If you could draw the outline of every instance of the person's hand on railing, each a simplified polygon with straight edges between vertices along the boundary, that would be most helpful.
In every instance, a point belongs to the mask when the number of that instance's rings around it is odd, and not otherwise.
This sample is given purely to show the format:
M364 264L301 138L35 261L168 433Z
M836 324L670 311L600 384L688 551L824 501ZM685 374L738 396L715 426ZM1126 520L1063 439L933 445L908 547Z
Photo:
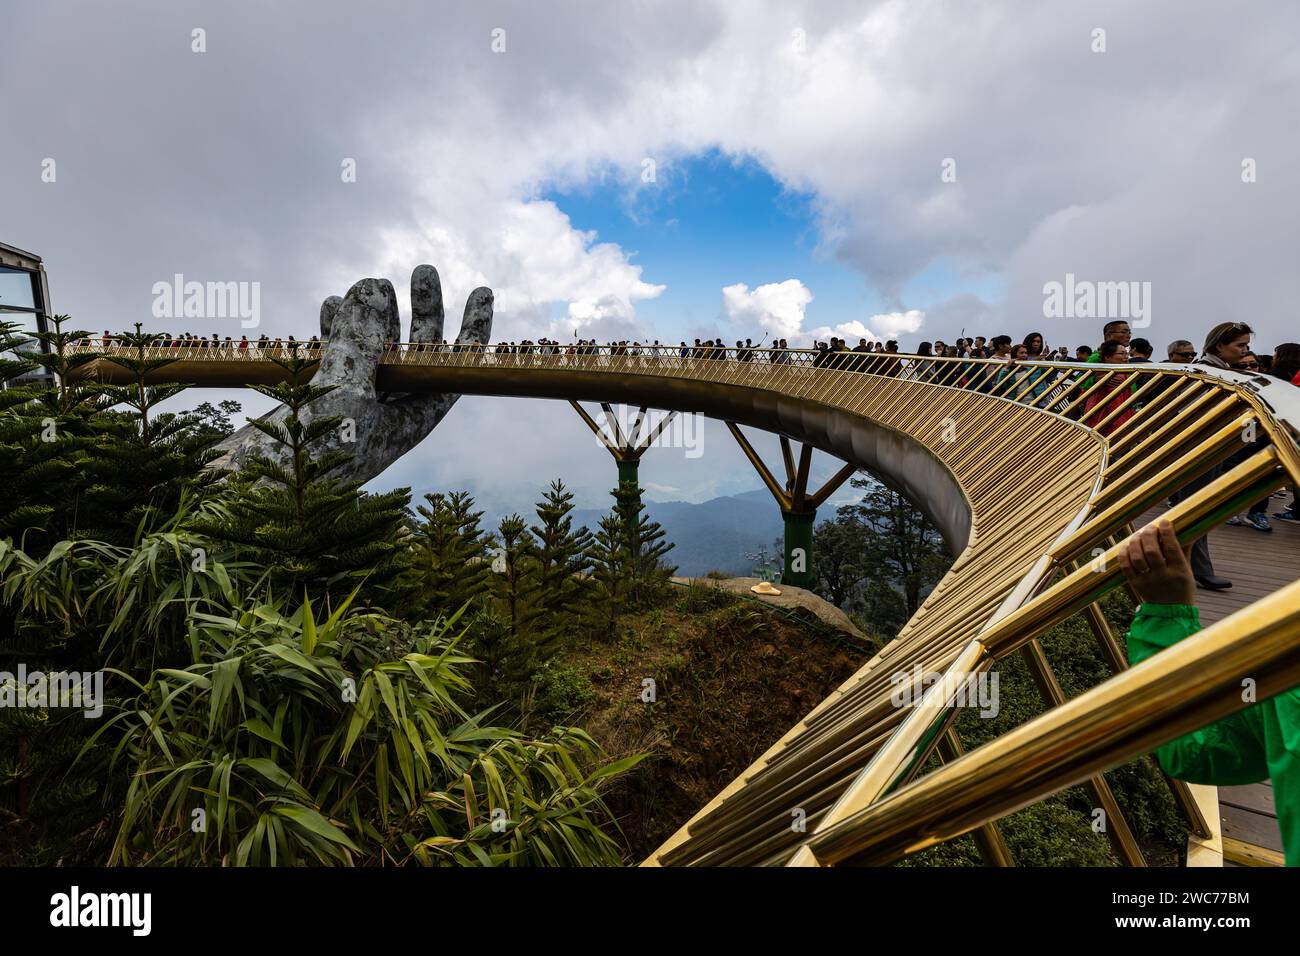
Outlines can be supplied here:
M1156 523L1148 525L1127 539L1117 556L1122 571L1143 603L1196 605L1196 586L1188 556L1189 546L1186 550L1180 545L1172 523L1168 518L1160 518Z
M428 436L460 396L455 394L389 394L376 391L376 372L385 354L386 342L402 342L400 317L393 285L389 281L370 278L357 282L343 299L333 295L323 302L320 313L321 336L326 342L313 384L337 386L302 412L304 421L336 415L344 417L343 425L325 440L326 449L347 452L353 458L332 475L344 479L369 480ZM411 278L411 342L437 343L442 336L444 320L442 291L437 271L428 264L416 267ZM219 444L226 454L212 465L239 470L251 456L260 455L288 461L282 446L249 424ZM469 294L457 343L481 346L490 340L493 313L493 292L482 286ZM266 417L274 423L286 419L289 411L282 405ZM301 357L315 357L309 350L299 350ZM402 352L389 353L390 358L402 358Z

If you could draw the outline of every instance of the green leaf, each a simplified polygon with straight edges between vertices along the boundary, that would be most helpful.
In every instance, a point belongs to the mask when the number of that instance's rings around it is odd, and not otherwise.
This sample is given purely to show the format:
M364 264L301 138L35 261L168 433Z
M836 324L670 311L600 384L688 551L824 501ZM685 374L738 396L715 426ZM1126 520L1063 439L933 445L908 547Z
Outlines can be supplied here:
M344 832L336 827L315 810L304 806L290 805L275 807L272 812L288 819L298 826L339 845L361 854L361 851Z
M262 720L257 718L251 718L241 723L240 727L282 749L287 749L279 734Z
M310 599L305 597L302 609L303 616L302 629L302 652L308 656L314 654L317 641L317 633Z

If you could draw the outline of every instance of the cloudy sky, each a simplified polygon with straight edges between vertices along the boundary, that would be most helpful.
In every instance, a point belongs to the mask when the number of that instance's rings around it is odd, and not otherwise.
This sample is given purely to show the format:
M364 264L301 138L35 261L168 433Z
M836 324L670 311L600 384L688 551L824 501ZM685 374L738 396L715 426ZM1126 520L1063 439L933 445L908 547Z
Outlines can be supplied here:
M426 261L440 268L451 314L476 284L496 290L497 337L785 337L801 344L817 333L925 339L1042 330L1050 344L1096 343L1098 320L1044 317L1044 284L1065 279L1151 283L1150 339L1197 338L1224 318L1252 322L1263 345L1299 338L1296 217L1300 207L1300 5L1279 3L761 2L560 3L118 2L47 0L6 8L0 33L0 240L44 256L55 308L89 329L186 325L152 319L155 283L173 279L260 283L260 333L310 335L321 299L366 276L390 277L403 296L412 267ZM375 485L464 486L508 501L560 474L597 503L614 469L566 404L466 397L431 437ZM702 457L656 448L641 469L654 497L697 500L759 486L723 428L707 427ZM237 318L191 330L241 335Z

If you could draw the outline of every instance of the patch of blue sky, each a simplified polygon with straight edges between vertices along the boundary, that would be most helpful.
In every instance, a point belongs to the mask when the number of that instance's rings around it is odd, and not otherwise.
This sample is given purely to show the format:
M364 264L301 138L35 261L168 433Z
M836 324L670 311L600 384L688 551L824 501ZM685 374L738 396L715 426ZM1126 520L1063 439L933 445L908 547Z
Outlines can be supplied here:
M785 187L754 160L710 152L658 163L653 183L642 183L636 170L631 180L611 169L579 185L541 193L567 215L575 228L596 233L596 241L617 243L643 271L643 280L668 286L659 298L637 303L638 316L662 338L679 338L713 329L732 335L721 319L722 288L739 282L751 287L798 278L814 295L804 326L830 325L870 315L881 307L877 295L866 287L860 274L844 265L819 243L814 197Z

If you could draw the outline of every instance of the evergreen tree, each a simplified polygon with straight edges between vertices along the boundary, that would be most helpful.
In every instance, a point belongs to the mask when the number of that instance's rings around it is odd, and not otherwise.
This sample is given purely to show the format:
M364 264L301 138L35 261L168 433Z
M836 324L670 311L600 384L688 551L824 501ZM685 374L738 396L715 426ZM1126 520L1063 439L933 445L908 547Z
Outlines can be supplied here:
M833 520L823 522L814 529L814 552L817 557L815 568L817 578L816 591L837 606L845 608L859 597L862 584L871 571L864 557L864 535L859 523L847 514L840 514Z
M54 492L58 481L75 466L62 458L51 441L41 441L42 435L56 437L55 421L44 423L37 405L37 390L30 385L8 384L14 380L37 369L37 362L17 351L34 341L22 336L16 323L0 323L0 381L5 387L0 388L0 486L6 490L0 501L0 537L13 536L21 541L25 529L45 526L55 513Z
M536 506L538 523L530 527L518 513L502 519L493 541L493 561L479 566L491 569L486 597L477 603L476 614L470 619L469 646L485 672L478 685L489 690L495 699L515 700L527 711L536 675L559 650L572 633L585 592L583 575L590 565L585 553L592 537L586 528L572 529L573 496L560 481L554 481ZM464 536L455 532L463 520L463 510L447 505L448 542L463 543ZM465 567L464 555L456 554L455 568ZM478 514L473 516L476 532Z
M615 497L614 513L618 516L624 555L624 572L627 578L627 598L635 606L643 606L660 593L675 567L664 564L662 559L674 547L673 543L665 540L665 533L659 523L647 520L644 514L645 507L641 499L643 490L633 482L621 482L611 493Z
M536 508L538 522L530 528L535 542L535 554L539 567L538 573L541 601L544 608L547 628L558 631L566 629L577 612L586 592L585 575L591 566L587 553L592 541L592 533L584 526L574 531L571 513L574 509L573 495L559 479L553 481Z
M421 520L409 522L404 567L399 584L401 596L399 604L405 616L411 620L422 620L439 612L453 613L465 605L476 603L492 586L492 575L489 549L494 539L480 530L481 511L474 511L474 498L465 492L426 494L425 505L417 506L416 512Z
M29 338L13 323L0 324L0 543L0 565L13 562L16 547L35 559L45 557L53 544L70 536L75 528L96 443L106 435L99 414L104 404L95 385L75 381L69 373L92 360L94 356L68 354L69 347L88 333L63 331L66 315L52 317L53 330ZM67 850L77 833L92 826L99 813L95 757L87 757L79 774L68 773L97 725L72 709L0 707L0 820L14 823L6 834L33 859L46 861L51 840ZM23 664L29 673L92 672L103 666L98 651L103 635L78 632L72 624L80 609L66 606L63 591L49 588L41 599L65 612L42 621L25 618L17 605L6 600L0 608L0 672L15 675ZM22 382L15 378L40 368L52 373L52 378ZM3 692L17 698L28 690L16 684ZM46 352L27 351L38 340ZM72 586L73 574L60 580L63 587Z
M592 603L584 615L585 624L599 637L606 639L612 636L616 616L626 610L646 606L661 594L674 568L661 560L675 545L665 540L665 532L657 522L647 520L641 499L642 489L632 482L621 482L611 493L616 500L611 513L602 519L587 551L593 589Z
M118 337L130 352L101 359L128 371L133 380L125 385L99 384L95 389L102 405L126 407L127 411L102 411L97 417L96 441L85 465L91 483L84 493L78 522L81 535L122 544L130 543L141 524L151 526L174 515L183 496L199 494L219 479L220 473L206 468L219 454L214 447L220 436L199 426L199 420L191 413L157 413L156 406L188 389L186 385L174 383L150 383L150 377L176 360L146 356L146 350L155 344L157 334L142 332L138 322L135 331Z
M53 316L54 331L36 334L48 353L35 353L24 350L36 340L25 336L13 322L0 324L0 393L0 488L0 539L10 537L30 554L42 555L50 543L70 536L79 510L81 494L89 482L86 464L99 424L95 414L103 406L96 387L72 381L69 373L94 356L69 356L66 348L87 333L61 331L67 315ZM19 382L13 380L40 367L58 377L52 380Z
M498 530L501 542L491 565L494 575L492 593L482 612L472 620L469 632L472 653L481 663L486 678L479 682L495 699L525 703L533 674L557 649L545 639L540 624L544 609L541 599L539 570L533 542L523 518L515 513L501 520Z
M206 520L198 528L202 534L248 549L259 562L268 566L275 593L330 592L340 599L364 579L371 600L380 598L401 569L396 557L399 535L409 498L408 488L377 495L361 493L359 481L340 482L329 476L351 457L340 451L317 451L325 436L342 426L342 416L320 416L305 422L301 413L335 386L316 386L306 380L313 361L294 356L273 360L287 372L287 381L252 387L286 406L284 420L258 419L250 423L286 449L283 461L263 456L251 457L232 489L227 511L219 520Z
M861 544L863 565L873 569L873 578L884 583L902 596L905 622L915 613L928 590L939 580L950 562L943 539L938 530L912 503L898 493L871 479L854 478L852 486L867 491L860 503L839 508L839 514L857 522L865 531Z
M840 507L833 522L825 522L815 530L819 593L845 609L857 611L880 634L895 634L911 617L951 563L939 530L904 497L871 479L854 479L852 485L867 492L859 503Z
M523 518L516 513L501 520L498 531L502 543L494 561L494 571L499 562L496 596L507 624L510 637L515 644L526 645L533 636L538 619L544 612L541 593L540 565L537 558L533 541ZM533 655L522 652L518 657L525 658Z
M124 333L118 337L119 341L134 354L123 355L115 353L104 360L131 372L134 381L125 386L103 385L100 391L115 404L126 405L134 410L142 448L152 445L150 412L160 403L186 390L187 385L176 383L146 384L150 375L175 362L174 358L146 357L145 350L153 346L158 337L156 333L141 332L141 323L136 323L135 333Z
M587 550L586 557L590 567L590 600L582 605L581 618L588 631L596 638L602 640L612 639L617 618L626 606L629 588L628 564L625 549L625 534L621 518L616 512L601 518Z
M241 404L233 400L222 400L216 405L206 401L197 406L191 414L195 421L197 431L202 434L214 436L218 442L232 434L235 429L229 418L241 411Z

